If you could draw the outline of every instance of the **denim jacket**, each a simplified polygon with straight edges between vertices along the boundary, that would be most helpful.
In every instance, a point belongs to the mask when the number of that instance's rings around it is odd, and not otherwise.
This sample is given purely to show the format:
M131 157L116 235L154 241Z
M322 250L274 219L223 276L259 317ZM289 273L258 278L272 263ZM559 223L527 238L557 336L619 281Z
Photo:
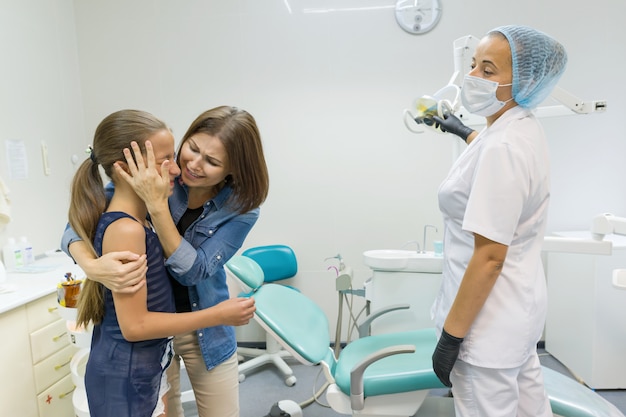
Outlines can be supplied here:
M239 214L227 206L226 201L232 192L232 187L226 186L211 200L204 203L203 212L187 229L179 246L166 261L166 266L170 272L180 283L189 287L189 293L192 310L205 309L229 298L224 265L241 247L246 237L258 219L260 209L256 208L244 214ZM230 326L216 326L208 328L199 329L197 333L200 346L205 363L209 370L231 357L237 351L234 328ZM168 200L173 221L177 224L187 209L188 197L187 187L179 180L175 184L173 195Z
M193 311L211 307L229 298L224 265L241 247L246 237L256 222L260 212L259 207L241 215L225 204L232 191L231 186L225 186L214 198L204 203L203 212L186 230L180 245L166 261L166 266L173 277L183 285L188 286L191 306ZM200 348L208 371L229 358L235 353L237 346L233 326L216 326L197 330ZM177 224L187 209L188 199L188 190L179 177L175 182L173 193L168 200L173 222ZM61 248L67 253L70 242L78 239L72 228L67 228L63 236ZM107 185L107 191L112 193L112 186Z

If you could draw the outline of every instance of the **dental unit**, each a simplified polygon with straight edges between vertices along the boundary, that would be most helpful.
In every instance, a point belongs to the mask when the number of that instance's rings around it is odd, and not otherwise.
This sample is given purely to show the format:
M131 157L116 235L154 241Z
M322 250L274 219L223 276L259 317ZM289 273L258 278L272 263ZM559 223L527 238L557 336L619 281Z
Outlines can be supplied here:
M453 398L428 395L431 389L444 388L433 371L431 356L437 342L435 330L430 328L373 335L362 334L360 338L351 342L337 355L330 346L329 327L325 313L311 300L303 294L275 284L263 284L263 271L255 261L244 256L234 256L226 265L226 269L255 300L256 304L255 320L300 362L306 365L322 365L327 381L326 398L332 409L340 414L374 417L390 416L397 417L454 417ZM544 367L543 371L546 388L554 415L565 417L625 417L615 406L585 386L566 376Z
M565 366L574 378L593 389L626 389L626 365L623 354L626 343L626 329L623 318L626 299L626 217L619 217L609 213L603 213L593 217L589 229L555 232L544 238L543 248L549 302L544 336L545 350Z

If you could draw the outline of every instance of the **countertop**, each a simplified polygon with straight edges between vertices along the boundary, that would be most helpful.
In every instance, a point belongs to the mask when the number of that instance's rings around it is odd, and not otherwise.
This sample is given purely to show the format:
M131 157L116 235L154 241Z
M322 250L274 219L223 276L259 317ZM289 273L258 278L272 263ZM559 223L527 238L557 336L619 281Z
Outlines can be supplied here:
M7 272L7 278L5 282L0 283L0 314L4 313L27 303L56 292L57 284L63 281L65 273L71 272L74 277L78 279L84 278L84 273L67 255L62 252L50 252L25 268L25 270L18 272Z
M564 231L562 232L554 232L553 235L561 237L567 237L594 240L590 231ZM623 236L615 234L609 234L605 236L603 240L612 242L613 249L622 249L626 248L626 236Z

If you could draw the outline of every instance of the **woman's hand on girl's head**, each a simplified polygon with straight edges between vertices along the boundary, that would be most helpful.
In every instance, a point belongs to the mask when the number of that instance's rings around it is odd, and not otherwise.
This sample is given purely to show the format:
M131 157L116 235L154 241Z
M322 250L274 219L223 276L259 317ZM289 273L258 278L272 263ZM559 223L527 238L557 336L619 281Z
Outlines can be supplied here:
M238 326L248 324L253 317L256 309L253 297L245 298L240 297L238 298L232 298L224 301L216 305L214 308L218 309L221 324L225 325Z
M124 154L129 173L125 171L120 163L115 163L115 170L118 176L124 179L133 189L138 196L145 202L148 207L163 201L167 202L170 192L169 161L164 161L161 165L160 173L156 164L155 157L152 145L150 141L145 141L146 151L146 162L137 143L131 141L132 155L130 149L124 148Z

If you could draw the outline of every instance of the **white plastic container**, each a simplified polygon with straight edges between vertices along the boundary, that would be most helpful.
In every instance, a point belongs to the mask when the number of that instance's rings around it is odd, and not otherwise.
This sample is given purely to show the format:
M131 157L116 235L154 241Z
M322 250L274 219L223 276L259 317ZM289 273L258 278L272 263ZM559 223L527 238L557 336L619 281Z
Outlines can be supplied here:
M6 271L3 263L0 260L0 283L2 283L6 281Z
M22 236L19 243L19 247L22 252L23 264L26 265L31 264L35 262L33 248L31 244L28 240L26 236Z
M91 345L91 342L93 330L93 326L90 324L86 329L82 327L77 327L76 322L74 321L67 321L66 325L71 343L81 348L89 349Z
M72 401L74 407L75 415L78 417L90 417L89 409L88 406L88 402L85 389L76 387L74 391Z
M89 348L84 348L77 351L73 356L70 362L70 371L73 384L78 388L85 388L85 384L84 380L86 368L87 361L89 356L90 350Z
M89 348L81 349L75 353L70 362L70 369L72 381L76 387L73 393L72 401L74 408L76 417L88 417L90 416L84 382L85 370L89 354Z
M24 265L21 249L14 238L10 237L7 242L3 248L3 260L5 267L8 272L14 271Z

